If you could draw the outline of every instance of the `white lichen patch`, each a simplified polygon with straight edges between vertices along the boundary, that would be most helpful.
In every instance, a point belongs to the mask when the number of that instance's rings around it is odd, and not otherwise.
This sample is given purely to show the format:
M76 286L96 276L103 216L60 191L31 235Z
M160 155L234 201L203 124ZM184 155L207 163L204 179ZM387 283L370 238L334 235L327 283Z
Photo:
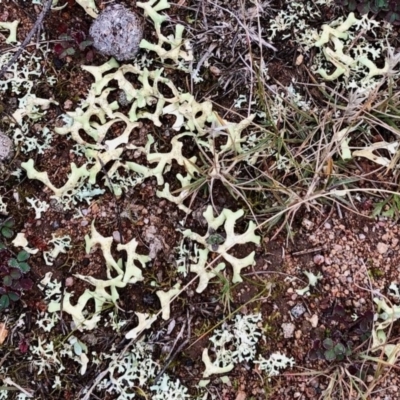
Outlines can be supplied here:
M290 358L278 352L271 354L268 360L261 356L259 360L254 362L259 365L260 370L265 371L269 377L276 376L280 374L281 370L294 366L295 362L293 358Z
M203 378L207 378L216 374L225 374L231 371L237 363L245 361L253 361L256 355L256 347L261 336L262 336L257 322L261 321L261 314L251 314L249 315L237 315L234 320L233 324L223 323L222 329L214 330L213 334L210 340L213 344L214 359L212 362L207 347L203 351L202 360L205 365L205 369L203 373Z
M8 215L7 207L7 203L6 203L1 195L0 196L0 214L4 215Z
M35 211L35 219L40 219L42 215L42 213L45 213L49 208L50 207L48 203L44 201L41 201L37 199L27 197L26 199L27 201Z
M71 248L71 238L69 235L59 236L55 235L57 234L52 234L52 239L47 243L53 246L53 249L43 252L43 257L45 261L46 265L52 265L56 258L62 253L66 253L69 248Z
M160 366L152 359L153 346L145 341L139 341L121 358L118 353L103 356L104 359L109 362L106 375L96 387L96 391L104 391L115 396L117 400L128 400L136 397L135 395L136 389L140 388L149 390L151 394L151 399L163 400L165 399L184 400L190 398L187 388L182 385L179 380L173 380L167 374L163 374L160 378L158 382L149 387L151 381L156 377L160 370Z
M339 80L342 86L352 90L369 91L377 87L380 78L400 74L395 69L399 60L395 63L391 63L389 57L394 51L388 43L387 38L390 33L389 26L369 18L365 14L360 20L355 17L354 13L350 13L346 19L341 18L328 24L322 26L322 31L313 45L323 50L316 58L316 71L324 80L333 81ZM366 32L376 37L373 43L366 40L365 36L359 33ZM378 37L375 29L383 32L384 36ZM384 61L384 67L377 67L378 61Z

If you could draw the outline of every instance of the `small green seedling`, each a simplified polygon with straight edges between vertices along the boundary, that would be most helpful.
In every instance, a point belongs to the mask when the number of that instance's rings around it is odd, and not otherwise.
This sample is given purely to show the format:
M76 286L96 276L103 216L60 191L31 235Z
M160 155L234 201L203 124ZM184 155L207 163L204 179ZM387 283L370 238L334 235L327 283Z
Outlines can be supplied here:
M19 300L23 291L32 289L33 283L30 279L23 276L28 272L29 272L30 268L27 262L29 255L25 250L20 251L14 258L7 249L0 249L0 295L0 311L10 306L11 303Z
M330 338L326 338L322 343L323 348L325 349L324 353L324 357L326 360L331 362L336 360L340 361L343 360L346 356L350 356L351 354L351 348L347 347L341 343L340 342L336 343Z
M9 218L4 221L0 223L0 232L3 237L8 239L14 236L14 232L12 228L14 227L15 221L11 218ZM0 245L1 247L1 243Z

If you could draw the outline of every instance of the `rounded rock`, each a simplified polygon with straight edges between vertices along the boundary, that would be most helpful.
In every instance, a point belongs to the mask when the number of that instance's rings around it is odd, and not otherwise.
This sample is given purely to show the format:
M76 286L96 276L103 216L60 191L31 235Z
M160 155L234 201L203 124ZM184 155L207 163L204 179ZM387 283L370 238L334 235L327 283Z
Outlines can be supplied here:
M11 139L0 131L0 162L8 159L12 157L13 153L13 143Z
M120 4L114 4L107 7L99 15L90 28L89 33L93 40L93 46L100 52L105 55L112 56L120 61L132 59L139 52L139 45L143 37L143 25L139 16Z

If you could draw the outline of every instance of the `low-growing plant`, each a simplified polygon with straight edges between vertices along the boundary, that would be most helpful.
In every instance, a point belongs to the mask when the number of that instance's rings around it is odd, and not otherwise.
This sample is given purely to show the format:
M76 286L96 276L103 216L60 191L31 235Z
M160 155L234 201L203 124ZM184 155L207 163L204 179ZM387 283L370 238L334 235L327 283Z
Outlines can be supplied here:
M68 56L74 56L81 55L87 62L91 62L93 59L93 50L91 49L92 41L87 39L86 34L82 31L72 31L66 28L65 31L58 36L59 42L54 45L54 51L59 59L63 59Z
M33 284L32 280L24 276L31 269L26 261L29 259L29 255L26 251L22 250L14 257L12 253L4 248L0 250L0 310L7 308L11 303L19 300L23 291L29 290L32 288Z
M0 223L0 233L4 238L8 239L14 236L14 232L12 228L13 228L15 223L13 219L11 218L9 218ZM4 246L0 241L0 249Z
M330 338L326 338L322 343L324 350L323 354L326 360L329 361L333 361L337 360L340 361L344 359L345 357L350 356L352 352L350 347L348 343L347 342L345 346L343 343L334 341Z
M322 341L318 340L314 341L313 347L309 353L309 358L312 360L320 359L328 361L328 362L341 361L352 354L352 348L351 350L352 343L351 341L344 343L339 340L334 340L329 337Z
M373 314L370 310L359 316L354 322L341 306L336 305L333 308L331 316L332 327L325 332L326 337L314 340L313 345L309 353L310 360L325 360L328 362L342 361L348 357L351 364L357 359L357 355L365 342L370 338L372 329L373 319ZM342 324L337 324L339 320Z

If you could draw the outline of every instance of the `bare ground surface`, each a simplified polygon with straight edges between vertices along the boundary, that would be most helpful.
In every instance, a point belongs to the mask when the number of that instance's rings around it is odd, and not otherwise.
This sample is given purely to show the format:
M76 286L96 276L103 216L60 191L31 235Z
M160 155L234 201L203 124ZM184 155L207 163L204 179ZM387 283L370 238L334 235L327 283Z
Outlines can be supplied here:
M327 206L316 212L314 208L299 210L292 225L292 240L288 240L284 230L259 231L261 245L242 245L234 248L233 254L241 258L254 250L256 264L242 271L244 282L230 286L230 297L223 296L223 281L215 279L202 294L195 293L196 283L192 283L171 305L171 319L176 325L158 344L153 358L162 366L182 327L190 320L191 332L187 342L167 369L169 375L180 380L194 396L204 367L201 357L213 328L232 312L244 313L261 312L263 336L257 351L266 355L279 351L295 359L295 367L277 377L267 378L253 362L239 364L229 373L230 385L223 384L217 376L211 378L208 391L223 400L268 399L318 399L337 373L345 383L349 371L367 385L375 378L377 385L367 398L378 400L400 399L397 367L377 372L377 364L357 357L368 347L368 336L361 326L371 327L375 306L372 299L379 293L387 294L389 285L398 281L400 258L399 228L397 221L382 217L371 219L370 199L359 201L359 216L340 206ZM157 182L153 177L117 199L107 192L89 204L78 205L83 217L75 218L75 210L63 211L50 198L52 193L39 182L25 179L20 183L7 174L28 158L19 152L7 167L1 193L8 202L9 213L16 222L16 231L25 233L28 242L41 251L30 258L30 276L36 285L23 298L0 315L10 333L0 349L0 365L6 368L10 378L20 386L34 393L34 399L80 399L83 387L90 387L105 365L90 364L84 376L78 374L77 364L67 359L64 365L62 390L52 388L56 372L51 368L39 374L29 358L29 346L37 344L39 339L62 343L72 331L70 317L65 313L50 334L36 326L47 306L37 284L48 273L74 291L75 300L85 291L87 284L74 276L79 274L105 279L104 261L99 250L86 255L84 240L94 219L101 235L108 237L119 231L117 214L121 214L121 232L124 243L139 237L138 253L151 255L151 262L144 272L144 280L121 290L117 315L128 322L119 333L101 325L89 332L74 332L92 351L108 353L112 348L121 351L129 341L123 335L138 324L133 312L157 313L161 306L150 283L156 279L160 288L167 290L178 279L184 287L195 275L178 276L172 266L181 234L177 229L184 215L175 205L156 196ZM80 64L88 64L86 57L94 57L92 64L101 65L106 59L97 54L78 54L60 60L54 52L42 65L55 73L59 81L55 87L37 81L37 97L55 98L60 103L48 111L46 121L54 126L60 122L56 118L68 109L73 109L86 94L93 78L79 68ZM232 80L225 87L212 72L207 72L205 81L195 90L198 101L207 96L214 101L218 110L231 109L236 89L244 75L239 63L231 69L235 56L227 54L215 59L215 65ZM70 170L70 163L83 164L83 157L72 154L72 142L63 136L55 135L51 149L36 157L36 167L41 171L48 171L50 180L57 186L61 186ZM91 20L75 2L69 0L65 9L50 16L42 28L50 41L67 31L88 33ZM21 19L18 39L22 42L40 10L28 3L5 1L0 6L0 21ZM271 63L270 76L286 86L293 77L304 78L308 76L301 67L294 66L295 48L287 48L277 52ZM134 130L135 145L144 145L149 130L159 138L159 152L168 152L173 120L164 116L162 129L146 122ZM331 362L314 357L326 336L344 344L351 343L352 354L344 360ZM186 227L204 235L206 228L202 214L209 203L209 194L203 191L194 198L191 213L186 220ZM44 264L42 252L47 250L52 234L71 236L72 247L49 267ZM201 2L180 2L182 7L173 6L169 12L173 20L204 17ZM229 208L235 210L244 206L243 202L233 199L224 187L216 185L213 196L216 209ZM38 221L24 199L31 195L52 205ZM300 296L295 291L308 285L304 270L323 277L307 296ZM185 90L190 90L190 83L180 72L166 68L166 75ZM199 57L218 32L198 36L195 48ZM176 188L176 175L182 168L175 164L165 179ZM15 100L10 96L2 107L4 113L12 114ZM392 326L390 340L398 344L399 322ZM159 331L169 323L159 319L152 326L153 333ZM95 391L92 398L113 399L110 394ZM374 172L377 166L365 161L360 168ZM115 124L108 138L117 137L122 128ZM244 218L236 229L243 232L248 224ZM195 150L189 141L185 147L190 157ZM383 186L388 176L380 177L377 170L376 178ZM23 313L24 326L13 325ZM28 352L21 352L21 343L28 343ZM332 399L351 398L341 397L339 387ZM10 392L7 398L17 398L17 392ZM151 398L138 392L137 398ZM196 39L196 28L189 33ZM133 151L124 156L134 158ZM326 17L335 17L331 11ZM231 271L223 272L229 278Z

